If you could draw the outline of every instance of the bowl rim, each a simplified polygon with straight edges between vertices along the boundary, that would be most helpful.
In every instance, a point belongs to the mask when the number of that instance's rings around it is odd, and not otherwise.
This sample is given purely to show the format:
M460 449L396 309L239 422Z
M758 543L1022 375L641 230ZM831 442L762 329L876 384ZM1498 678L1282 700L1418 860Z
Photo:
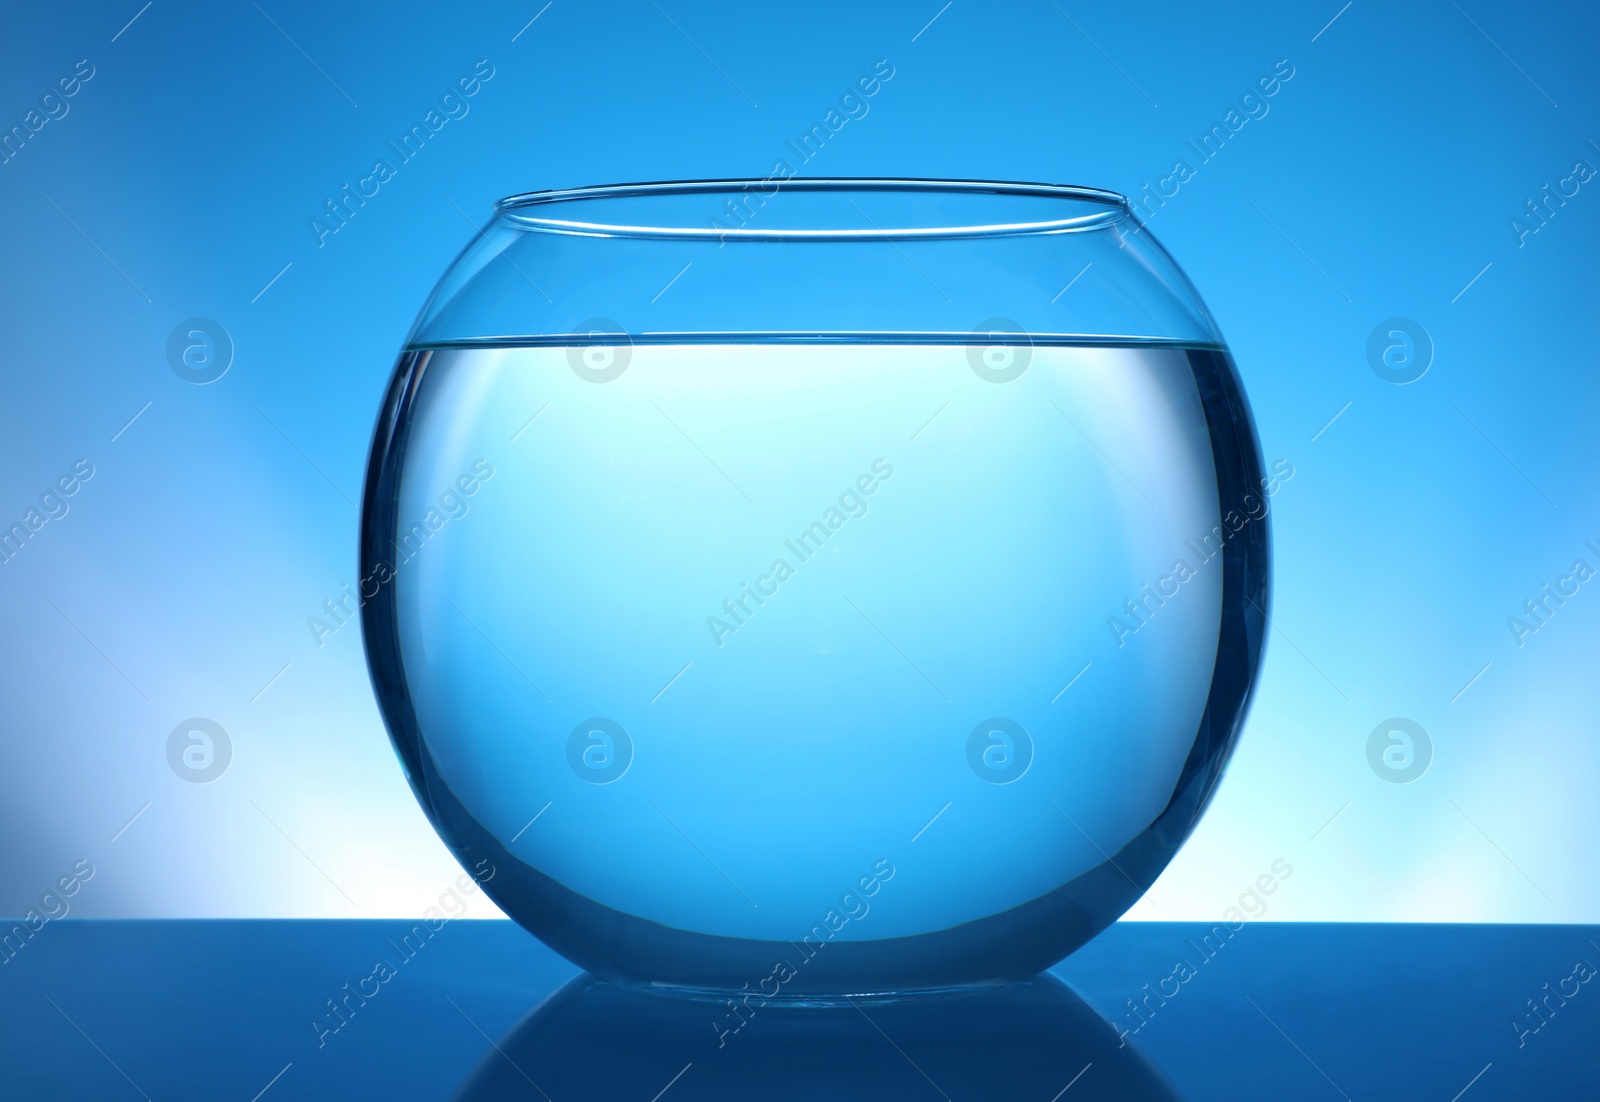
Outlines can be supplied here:
M862 177L770 177L762 179L719 179L609 184L523 193L502 198L494 206L499 222L524 231L609 237L719 241L904 241L1042 235L1100 229L1133 216L1127 198L1113 191L1075 185L1000 181ZM1017 196L1048 199L1088 206L1089 210L1057 218L995 221L971 220L948 225L880 226L862 211L869 228L834 226L802 228L721 224L718 214L707 213L705 225L657 225L556 217L531 212L566 202L699 194L755 197L761 204L784 191L807 193L872 193L895 192L965 196Z

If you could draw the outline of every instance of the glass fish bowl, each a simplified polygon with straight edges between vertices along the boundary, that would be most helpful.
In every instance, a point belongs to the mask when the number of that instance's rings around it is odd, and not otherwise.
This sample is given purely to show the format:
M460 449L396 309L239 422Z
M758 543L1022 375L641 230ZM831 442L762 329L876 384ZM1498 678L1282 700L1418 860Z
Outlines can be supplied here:
M1206 807L1240 731L1262 650L1268 587L1268 499L1293 468L1264 468L1245 398L1224 341L1193 286L1119 195L1089 188L1020 183L793 179L622 185L508 197L441 279L403 348L379 416L365 483L361 543L364 641L378 701L412 789L443 840L503 911L573 962L606 980L769 999L944 990L1031 977L1094 937L1135 902L1172 858Z

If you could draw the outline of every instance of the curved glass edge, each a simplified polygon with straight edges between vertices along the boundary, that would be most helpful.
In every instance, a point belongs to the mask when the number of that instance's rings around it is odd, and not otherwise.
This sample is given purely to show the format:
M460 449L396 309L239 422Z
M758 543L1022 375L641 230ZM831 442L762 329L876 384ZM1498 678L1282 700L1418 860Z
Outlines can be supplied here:
M501 199L494 205L497 216L520 227L545 232L575 232L602 236L657 237L722 240L728 236L756 240L893 240L948 239L1030 233L1071 232L1133 217L1126 197L1116 192L1080 186L1026 182L892 178L790 178L780 179L733 179L656 182L590 186L519 194ZM753 189L763 199L784 191L804 193L859 192L898 192L923 195L1010 196L1061 200L1100 205L1101 210L1065 218L938 226L856 229L821 228L755 229L620 224L536 216L523 212L560 204L612 199L663 197L700 194L747 198Z
M1190 753L1167 805L1147 828L1098 866L1020 907L941 930L895 938L834 943L825 968L811 969L793 989L797 996L905 992L1019 980L1039 973L1087 943L1143 896L1193 831L1216 791L1254 698L1267 630L1271 587L1269 520L1266 516L1223 545L1222 619L1212 684ZM707 991L731 991L727 975L757 975L770 966L777 943L693 933L614 910L575 892L519 860L467 810L434 767L417 721L403 669L393 587L386 586L360 610L363 642L377 703L406 778L430 822L464 869L483 857L506 875L489 895L528 930L579 967L608 980ZM431 352L405 352L397 366L376 427L364 485L360 538L362 577L394 540L410 403L416 398ZM1194 352L1214 359L1201 398L1212 438L1221 513L1261 482L1260 444L1232 357L1220 350ZM968 960L965 972L941 971L938 984L917 984L916 961ZM1048 945L1031 936L1043 919L1060 933ZM653 966L663 958L681 962L677 974L663 978Z
M771 242L881 241L943 241L1080 232L1113 224L1130 216L1125 212L1112 210L1073 218L1038 222L992 224L933 229L746 229L737 227L720 229L679 228L581 222L504 214L501 218L525 231L612 238L661 239L722 242L728 239Z
M1223 343L1133 335L1107 335L1083 333L1038 333L1019 330L991 329L980 335L972 332L923 333L897 332L762 332L758 331L633 333L595 329L583 334L534 334L491 336L441 341L409 343L404 350L415 351L485 348L564 347L585 343L624 342L635 345L720 344L838 344L966 346L993 342L998 337L1019 345L1066 345L1076 347L1155 347L1222 352L1228 351Z
M499 217L467 244L433 290L404 343L409 348L566 338L600 329L634 336L669 334L745 334L756 340L777 333L839 340L838 334L975 334L1003 331L1081 342L1134 340L1221 348L1226 342L1191 281L1153 235L1131 217L1075 230L948 237L781 239L756 228L745 238L729 233L694 238L530 231Z

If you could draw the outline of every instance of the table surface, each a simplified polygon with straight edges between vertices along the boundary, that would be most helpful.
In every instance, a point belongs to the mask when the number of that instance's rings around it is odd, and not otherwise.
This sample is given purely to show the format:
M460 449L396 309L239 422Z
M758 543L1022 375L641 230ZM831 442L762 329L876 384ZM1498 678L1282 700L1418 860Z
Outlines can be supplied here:
M1483 1102L1493 1099L1600 1099L1600 956L1600 928L1565 926L1249 924L1234 932L1201 924L1119 923L1052 972L1060 980L936 999L861 1001L826 1009L684 1001L597 984L509 922L455 920L433 931L409 921L64 921L50 923L0 953L0 1098L288 1101L294 1099L631 1099L671 1102L700 1098L1060 1099L1390 1099Z

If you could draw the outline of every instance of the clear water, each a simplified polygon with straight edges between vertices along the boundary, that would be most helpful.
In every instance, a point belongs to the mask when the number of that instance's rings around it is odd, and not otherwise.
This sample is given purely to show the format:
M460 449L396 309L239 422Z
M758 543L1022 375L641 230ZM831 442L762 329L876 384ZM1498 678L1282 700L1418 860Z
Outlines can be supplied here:
M435 348L402 359L369 472L364 552L366 634L380 700L413 784L447 842L510 916L597 974L710 989L773 988L786 995L931 988L1028 976L1085 942L1137 899L1194 825L1231 747L1258 660L1267 563L1263 479L1249 422L1225 352L1165 346L1038 346L1026 351L918 343Z

